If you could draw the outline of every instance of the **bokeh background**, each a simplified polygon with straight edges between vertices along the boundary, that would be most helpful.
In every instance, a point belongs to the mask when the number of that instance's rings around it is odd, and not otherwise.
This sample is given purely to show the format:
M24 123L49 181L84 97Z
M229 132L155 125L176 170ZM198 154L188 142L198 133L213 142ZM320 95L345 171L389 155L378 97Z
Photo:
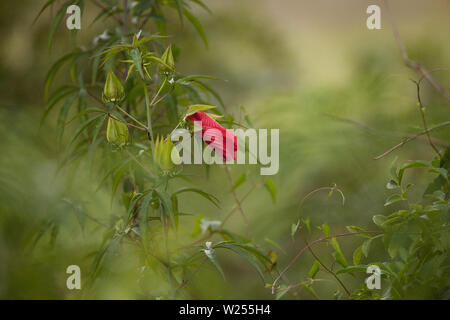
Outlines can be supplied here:
M366 9L369 4L383 4L379 1L349 0L342 1L324 0L311 1L291 0L209 0L212 15L199 9L198 14L209 39L208 51L190 25L172 27L174 41L182 51L178 70L186 74L208 74L225 80L211 83L221 94L229 111L239 119L241 106L245 106L255 128L280 128L280 172L273 178L277 186L277 201L274 205L266 189L257 189L243 204L251 226L251 238L265 249L278 251L278 265L283 268L304 244L300 239L291 241L290 228L300 218L310 218L314 226L327 222L334 233L344 232L346 225L359 225L373 230L372 215L389 213L382 205L389 192L385 188L392 160L431 159L430 147L422 139L412 142L383 159L375 161L374 157L399 142L405 136L422 130L421 119L416 104L416 88L409 78L418 79L418 75L404 66L385 11L382 6L382 30L366 29ZM97 190L99 176L82 166L56 173L65 149L55 141L56 115L51 116L41 128L40 121L44 109L43 82L48 68L73 45L82 45L107 27L101 23L90 26L94 15L88 6L82 21L82 29L77 40L73 39L63 24L58 28L52 49L47 50L47 36L51 19L49 10L33 25L33 21L44 1L25 0L0 2L0 164L0 299L147 298L135 284L136 262L132 251L110 260L110 273L89 292L72 292L66 289L66 266L76 263L86 270L101 242L101 229L85 220L82 229L73 212L80 204L97 219L107 222L120 207L110 205L110 188ZM397 0L391 6L409 56L431 69L450 66L450 0L419 1ZM196 299L273 299L251 266L238 256L217 252L228 279L224 282L213 266L206 266L192 282L190 290ZM221 220L233 205L223 168L212 168L209 179L204 179L203 188L218 196L222 204L219 210L194 197L185 202L183 210L215 220ZM423 96L429 126L448 118L449 103L424 81ZM29 240L43 227L42 222L48 214L57 215L63 222L63 228L45 233L35 246ZM313 261L306 253L287 274L292 282L303 281ZM344 207L338 194L317 193L299 209L299 202L309 191L336 183L346 196ZM419 196L431 178L422 178L421 171L409 173L407 178L415 181L414 194ZM320 297L330 299L338 288L331 283L319 283L314 287ZM341 246L348 259L359 244L358 239L344 239ZM245 225L236 213L228 226L235 231L245 233ZM450 141L450 130L444 128L432 134L444 145ZM359 287L364 278L342 276L343 281L351 287ZM315 249L331 265L330 248L323 244ZM186 218L183 236L188 242L194 223ZM434 74L446 87L450 87L449 73L440 72ZM248 182L237 189L238 195L243 196L250 187ZM161 285L156 278L150 285L153 295ZM237 175L252 168L233 168L233 175ZM298 298L312 299L308 292L300 292ZM382 259L381 251L374 247L373 256ZM282 250L270 245L268 239L278 243ZM412 297L423 298L418 291Z

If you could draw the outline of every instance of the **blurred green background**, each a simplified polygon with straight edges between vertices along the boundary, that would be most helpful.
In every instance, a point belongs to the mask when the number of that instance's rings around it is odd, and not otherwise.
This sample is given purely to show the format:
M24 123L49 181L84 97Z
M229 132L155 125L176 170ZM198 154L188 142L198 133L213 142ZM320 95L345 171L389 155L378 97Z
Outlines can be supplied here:
M278 264L282 269L304 244L299 238L293 242L290 237L291 224L308 217L317 226L327 221L333 233L344 232L346 225L358 225L373 230L372 215L389 213L383 206L391 161L398 155L399 161L431 158L430 148L423 139L412 142L381 160L372 159L397 143L405 136L422 130L421 119L416 104L416 88L409 78L418 79L418 75L404 66L385 13L382 8L382 29L372 31L365 28L368 4L382 4L377 1L213 0L207 2L213 13L197 12L209 39L208 51L189 25L175 25L169 31L175 35L174 41L181 50L179 71L186 74L208 74L225 80L211 83L221 94L229 111L239 120L241 106L245 106L255 128L280 128L280 172L273 178L277 186L277 201L274 205L265 189L257 189L243 204L251 226L251 238L265 249L278 251ZM102 239L101 228L85 220L83 230L73 212L80 206L105 224L121 208L117 205L110 206L110 188L97 189L100 177L82 162L75 168L55 174L65 149L55 142L55 114L40 128L39 123L44 109L43 82L48 68L72 46L85 44L106 27L101 23L89 26L94 16L89 5L82 20L82 29L77 40L72 39L64 25L60 25L51 52L47 48L50 11L34 24L34 19L44 1L25 0L0 2L0 122L0 299L143 298L156 297L165 290L157 278L148 283L149 296L137 283L138 266L134 252L122 250L120 256L111 258L108 277L102 278L90 292L72 292L66 289L66 266L76 264L86 271ZM431 69L450 66L450 0L410 1L402 0L391 5L409 56ZM271 299L271 295L250 265L238 256L217 252L227 278L225 282L210 264L197 274L190 286L191 296L201 299ZM223 168L214 167L201 185L222 200L220 210L194 197L183 203L183 211L200 214L213 220L221 220L233 205ZM429 126L448 119L448 103L423 81L423 99ZM45 234L33 249L30 239L42 227L42 221L49 215L57 216L65 227ZM299 211L299 202L310 190L335 184L344 192L346 199L344 207L338 194L316 193ZM303 280L313 261L306 253L287 274L293 283ZM431 179L416 171L406 177L416 183L413 193L419 197ZM331 298L338 288L329 282L315 285L319 297ZM245 233L245 227L239 215L235 214L229 224L230 230ZM341 247L348 256L360 243L355 239L343 239ZM432 134L444 145L450 141L450 130L444 128ZM181 237L189 242L194 219L185 219ZM364 279L343 275L342 280L353 287L359 287ZM320 244L316 250L331 265L330 248ZM437 72L435 77L450 89L449 73ZM250 167L236 168L232 172L236 177L243 171L259 172ZM250 185L244 184L236 190L241 197L248 191ZM265 239L276 241L284 250L271 247ZM300 299L314 298L306 292L299 292ZM372 255L382 254L375 249Z

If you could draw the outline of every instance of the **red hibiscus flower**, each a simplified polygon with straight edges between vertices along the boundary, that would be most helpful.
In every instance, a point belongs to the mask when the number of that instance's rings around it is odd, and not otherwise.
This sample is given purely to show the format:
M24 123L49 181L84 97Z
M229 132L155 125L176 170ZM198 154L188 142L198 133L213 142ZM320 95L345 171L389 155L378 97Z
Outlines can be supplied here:
M193 114L186 117L193 122L201 122L202 131L201 132L202 138L208 146L214 150L218 154L222 155L224 160L233 158L232 159L236 160L237 144L237 139L235 135L229 130L223 127L217 122L212 118L202 111L198 111Z

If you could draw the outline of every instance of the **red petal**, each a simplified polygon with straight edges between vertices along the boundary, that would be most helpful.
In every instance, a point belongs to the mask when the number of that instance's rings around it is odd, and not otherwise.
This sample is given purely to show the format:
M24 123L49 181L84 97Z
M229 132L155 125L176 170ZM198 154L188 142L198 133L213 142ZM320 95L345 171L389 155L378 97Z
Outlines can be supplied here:
M197 112L193 114L186 117L193 122L196 121L200 121L202 128L202 138L206 143L210 147L220 154L221 154L224 159L232 159L236 160L237 144L237 139L235 135L229 130L223 127L216 121L205 113L201 111L197 111ZM205 139L205 132L210 129L214 129L219 130L222 136L222 142L214 140L214 131L212 130L208 131L208 137ZM227 150L226 146L232 144L233 146L233 151Z

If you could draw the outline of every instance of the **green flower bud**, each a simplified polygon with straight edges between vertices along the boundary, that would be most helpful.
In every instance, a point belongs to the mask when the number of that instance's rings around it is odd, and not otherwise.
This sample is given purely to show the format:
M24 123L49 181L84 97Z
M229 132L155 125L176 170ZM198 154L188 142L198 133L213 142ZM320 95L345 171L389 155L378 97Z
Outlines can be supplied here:
M169 137L165 140L161 137L162 138L158 137L156 140L154 149L153 158L155 164L159 166L163 171L167 171L173 168L175 164L172 160L172 151L174 147L173 143ZM174 152L175 156L179 156L177 152Z
M121 147L127 143L128 137L129 135L128 128L126 124L115 119L111 117L110 116L108 120L107 131L107 140L108 142L118 146Z
M161 57L161 60L169 67L163 66L165 65L160 65L160 71L164 73L168 73L174 71L175 64L171 46L171 44L165 51Z
M124 94L125 95L123 86L121 82L114 73L111 69L108 73L105 84L103 94L103 98L106 103L112 102L115 103L120 101L124 98Z

